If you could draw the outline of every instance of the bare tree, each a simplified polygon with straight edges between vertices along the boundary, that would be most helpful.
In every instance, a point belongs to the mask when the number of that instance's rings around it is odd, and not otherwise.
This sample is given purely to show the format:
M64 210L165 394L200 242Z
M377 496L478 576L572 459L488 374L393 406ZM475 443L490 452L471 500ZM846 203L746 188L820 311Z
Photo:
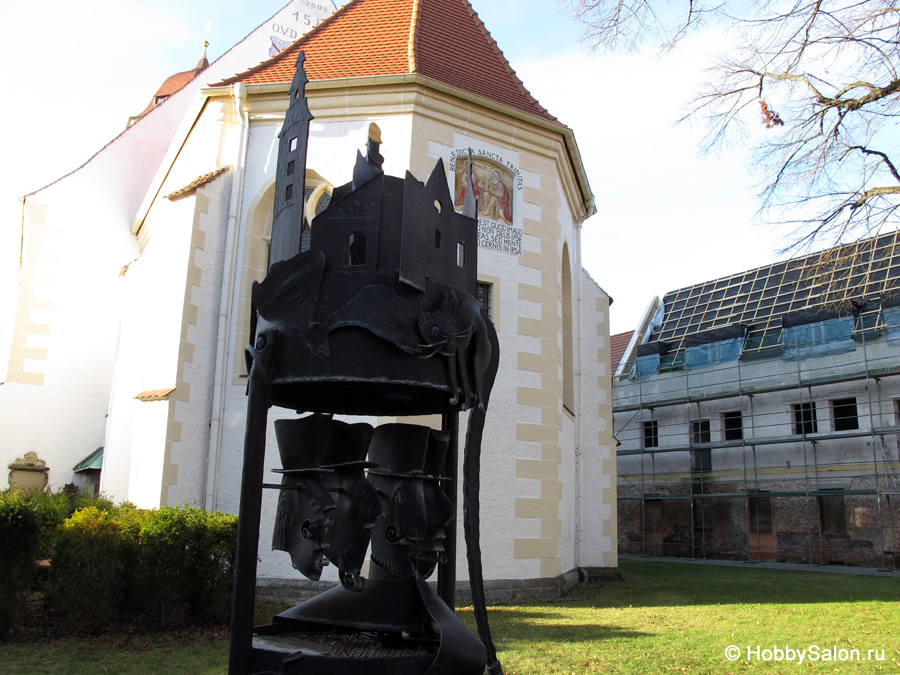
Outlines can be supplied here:
M729 48L720 53L711 68L710 82L695 97L684 119L704 117L709 125L704 148L708 150L749 134L755 142L755 164L762 173L762 210L774 220L790 227L788 250L798 252L825 245L835 245L898 227L900 180L896 158L900 141L900 2L873 0L769 0L736 3L696 0L667 3L662 0L564 0L584 26L584 41L590 48L636 47L650 40L667 49L691 32L708 25L727 32Z

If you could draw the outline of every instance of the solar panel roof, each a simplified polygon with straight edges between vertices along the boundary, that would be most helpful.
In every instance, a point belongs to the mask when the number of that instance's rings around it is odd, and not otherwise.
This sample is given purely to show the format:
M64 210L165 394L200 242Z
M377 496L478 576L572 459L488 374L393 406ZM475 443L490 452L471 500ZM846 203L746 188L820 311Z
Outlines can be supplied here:
M749 328L745 351L777 345L784 318L800 312L823 311L839 316L884 306L900 304L900 252L898 248L898 230L885 234L788 261L780 262L668 292L664 297L664 317L662 323L651 336L649 342L668 343L668 360L674 362L686 337L739 325Z

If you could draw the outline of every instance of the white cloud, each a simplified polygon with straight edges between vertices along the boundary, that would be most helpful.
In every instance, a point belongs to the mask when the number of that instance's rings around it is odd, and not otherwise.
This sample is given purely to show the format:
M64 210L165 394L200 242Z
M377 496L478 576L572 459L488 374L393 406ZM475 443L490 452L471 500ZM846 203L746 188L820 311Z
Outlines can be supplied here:
M699 157L698 152L704 130L702 125L673 124L684 114L685 105L702 80L706 52L716 47L714 35L692 40L664 59L622 54L598 58L576 53L553 59L519 62L517 71L532 93L554 114L573 129L597 203L598 214L586 222L583 231L583 263L596 281L615 299L611 314L613 332L633 329L651 297L684 286L769 263L777 244L775 235L752 226L756 209L755 187L745 168L749 156L744 147L726 148L717 156Z

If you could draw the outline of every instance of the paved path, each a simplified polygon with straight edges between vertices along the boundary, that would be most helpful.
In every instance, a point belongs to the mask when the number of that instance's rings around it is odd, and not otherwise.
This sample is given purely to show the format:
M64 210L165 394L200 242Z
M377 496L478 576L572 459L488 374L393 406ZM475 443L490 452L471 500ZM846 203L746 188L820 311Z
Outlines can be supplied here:
M639 562L659 562L742 567L749 567L765 569L785 570L878 576L900 578L900 570L894 571L874 568L801 564L770 562L751 562L727 560L698 559L658 556L647 556L620 554L618 559Z

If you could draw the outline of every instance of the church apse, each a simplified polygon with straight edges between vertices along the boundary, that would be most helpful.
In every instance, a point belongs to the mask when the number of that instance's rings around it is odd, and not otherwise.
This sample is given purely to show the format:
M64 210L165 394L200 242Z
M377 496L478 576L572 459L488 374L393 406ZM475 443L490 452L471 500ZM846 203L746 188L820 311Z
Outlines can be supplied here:
M361 671L368 663L373 673L449 673L502 675L487 621L480 553L479 494L481 445L489 397L500 361L497 333L475 298L477 265L476 201L469 158L469 189L460 214L455 210L441 159L425 184L408 173L403 179L383 174L378 125L370 125L365 156L358 152L351 183L334 188L329 204L312 222L306 247L295 175L305 175L305 150L294 146L294 138L307 140L310 115L302 93L306 81L300 53L280 145L269 269L264 281L253 285L253 343L247 347L249 380L229 672L311 675ZM253 628L253 591L260 527L261 494L264 487L280 490L273 545L290 553L294 567L314 580L329 561L339 566L342 584L275 617L273 623ZM456 413L470 410L464 457L464 513L470 579L479 638L456 617L446 600L454 596L455 576L439 570L440 597L424 581L439 566L455 565L455 553L443 544L456 511L440 484L456 475L456 457L445 458L457 429ZM361 425L353 442L346 441L345 424L332 419L334 414L408 416L440 413L447 435L416 424ZM268 409L274 405L306 416L276 422L276 435L283 466L281 484L263 483ZM367 656L334 653L319 641L325 633L337 640L365 643ZM361 555L372 540L369 578L361 577Z

